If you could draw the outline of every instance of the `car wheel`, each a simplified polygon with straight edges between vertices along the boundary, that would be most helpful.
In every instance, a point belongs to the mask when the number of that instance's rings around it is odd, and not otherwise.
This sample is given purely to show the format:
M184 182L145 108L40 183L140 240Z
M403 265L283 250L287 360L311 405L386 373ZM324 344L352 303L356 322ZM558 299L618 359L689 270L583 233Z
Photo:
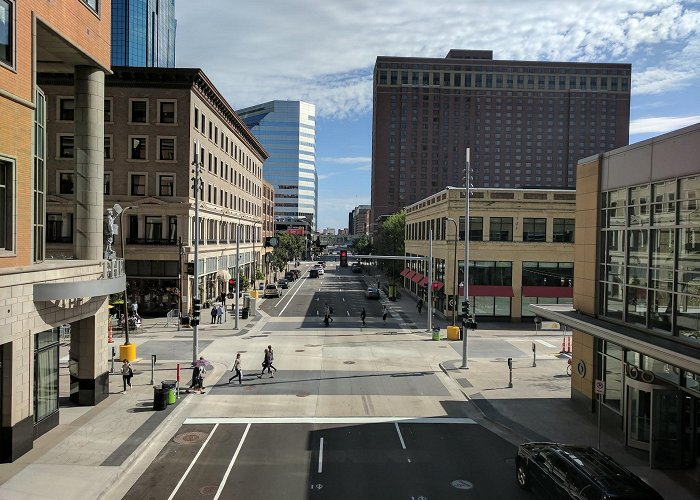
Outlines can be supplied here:
M524 489L527 489L529 485L527 474L527 470L525 465L522 461L517 464L516 472L517 480L519 486Z

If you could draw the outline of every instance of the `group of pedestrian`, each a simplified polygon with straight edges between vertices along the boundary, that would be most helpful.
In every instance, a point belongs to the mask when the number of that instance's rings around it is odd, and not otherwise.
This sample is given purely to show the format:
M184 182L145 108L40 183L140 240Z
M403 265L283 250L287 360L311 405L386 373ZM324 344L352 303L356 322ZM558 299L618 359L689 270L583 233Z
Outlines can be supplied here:
M224 306L221 304L214 304L211 309L211 324L221 324L224 313Z
M260 374L256 377L260 379L266 371L270 374L270 378L274 378L273 370L275 373L278 369L273 365L274 357L274 352L272 346L268 345L267 349L264 350L264 357L262 363L262 369ZM228 379L228 383L230 383L237 378L239 382L239 385L242 385L242 363L241 354L237 353L231 370L234 374Z
M205 394L204 387L204 379L206 372L206 361L204 357L200 356L199 360L195 362L193 366L192 377L191 383L189 387L186 391L188 393L192 390L197 391L201 394Z

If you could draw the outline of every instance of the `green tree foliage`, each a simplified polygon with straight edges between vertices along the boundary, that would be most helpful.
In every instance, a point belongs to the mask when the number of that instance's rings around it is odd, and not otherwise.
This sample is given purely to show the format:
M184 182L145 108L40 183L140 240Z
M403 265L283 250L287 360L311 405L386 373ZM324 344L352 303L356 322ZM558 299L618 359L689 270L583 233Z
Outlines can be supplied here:
M294 235L287 233L282 233L278 234L279 242L278 246L273 249L271 265L278 270L281 271L285 269L289 261L296 260L300 258L305 248L305 242L304 238L298 235Z
M401 256L405 255L405 211L400 211L388 217L381 226L375 237L374 247L376 255L384 255ZM388 278L393 281L397 278L398 274L403 266L399 264L395 261L391 262L385 261L382 265Z
M364 235L354 242L352 247L353 249L353 253L363 255L368 255L373 253L373 246L369 239L367 235Z

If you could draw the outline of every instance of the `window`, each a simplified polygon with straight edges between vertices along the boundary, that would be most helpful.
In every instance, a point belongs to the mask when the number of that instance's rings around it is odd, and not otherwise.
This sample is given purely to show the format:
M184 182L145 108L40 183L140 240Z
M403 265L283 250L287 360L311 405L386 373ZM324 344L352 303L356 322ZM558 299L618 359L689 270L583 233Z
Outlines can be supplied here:
M146 160L147 156L147 138L143 137L130 137L130 149L131 147L130 158L133 160Z
M0 62L10 66L14 66L14 1L8 0L0 0Z
M146 240L147 243L152 242L160 242L162 239L162 221L161 217L157 216L146 216L145 220Z
M553 221L553 242L566 242L573 243L574 241L575 219L561 219L555 218Z
M34 422L38 422L58 412L59 390L59 327L35 334L34 351Z
M104 173L104 185L103 194L106 195L111 195L111 173Z
M99 4L98 5L99 0L82 0L83 3L87 5L90 9L97 13Z
M130 194L133 196L146 196L146 176L143 174L131 174L130 179Z
M110 135L105 135L104 138L104 159L112 159L112 146L111 148L112 140L112 136Z
M510 217L492 217L490 220L489 241L513 241L513 219Z
M159 153L158 160L171 161L175 160L175 138L159 138Z
M59 172L59 194L74 194L74 187L73 172Z
M175 120L175 101L159 101L159 123L163 123L172 124L176 123Z
M47 213L46 230L46 241L49 243L70 243L73 241L72 220L72 214L66 214L65 220L63 215L59 213Z
M59 121L74 121L75 101L73 98L59 98Z
M69 159L74 158L74 137L71 135L58 135L58 158L65 159Z
M174 175L170 174L166 175L160 175L159 178L159 189L158 187L159 196L174 196Z
M12 250L13 237L12 239L14 221L14 179L13 164L7 161L0 160L0 251L5 250Z
M104 122L107 123L111 123L112 121L112 98L109 98L104 100Z
M542 242L546 241L546 218L523 218L523 241L532 242Z
M140 99L138 100L130 100L130 122L135 123L147 123L148 115L147 111L148 109L147 105L149 101Z

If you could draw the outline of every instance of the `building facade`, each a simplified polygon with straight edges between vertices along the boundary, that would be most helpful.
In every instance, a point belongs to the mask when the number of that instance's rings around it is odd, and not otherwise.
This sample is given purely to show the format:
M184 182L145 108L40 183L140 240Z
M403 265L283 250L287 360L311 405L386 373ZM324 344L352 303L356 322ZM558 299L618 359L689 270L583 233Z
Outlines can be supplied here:
M349 217L351 224L350 228L351 234L361 236L370 234L370 205L359 205L353 209Z
M116 66L157 67L175 67L175 45L176 35L175 0L111 0L111 65Z
M469 224L469 290L471 310L478 320L520 320L535 317L529 308L530 304L570 304L573 296L574 262L574 229L575 195L572 191L558 190L472 189L471 194ZM428 257L430 253L430 233L432 229L433 296L435 308L449 318L460 313L463 294L464 270L465 207L464 188L448 188L406 208L405 253L412 257ZM404 288L427 300L428 272L425 261L408 261L402 273ZM455 229L459 235L455 241Z
M394 213L451 185L464 186L465 150L470 147L471 186L487 188L543 188L566 189L574 187L576 162L580 158L625 145L628 141L631 66L627 64L607 64L494 60L491 51L452 50L443 58L378 57L374 69L372 177L372 220Z
M700 214L700 123L680 130L579 161L577 180L574 307L533 306L534 313L569 326L573 331L573 369L571 396L586 412L596 411L596 380L604 382L601 400L601 418L622 443L648 454L651 466L662 468L689 468L695 480L700 480L700 285Z
M264 175L266 180L272 184L275 190L275 214L279 217L304 217L315 231L317 227L318 203L318 180L316 168L315 131L315 105L300 101L283 101L277 100L238 110L238 113L270 155L265 165Z
M173 68L113 68L114 74L107 78L104 102L104 205L109 208L118 203L123 209L118 219L120 230L116 252L126 260L128 301L138 303L140 313L161 315L171 309L189 312L193 288L187 266L194 258L195 199L193 189L193 161L199 161L202 185L200 196L199 289L203 302L212 301L227 290L228 279L235 276L236 265L249 282L254 281L256 268L262 268L264 209L263 163L267 156L264 149L201 70ZM68 166L74 161L72 97L68 92L72 81L63 75L45 75L40 79L51 104L47 110L47 180L47 253L55 258L71 258L73 253L75 178ZM239 230L240 257L236 257L237 234Z
M95 0L59 2L1 0L0 5L0 306L3 312L0 317L0 462L12 462L31 449L35 439L59 423L59 349L62 342L69 344L69 396L74 403L94 406L109 394L109 369L107 361L107 295L125 288L123 263L117 259L105 260L107 247L103 231L104 216L101 185L104 164L102 147L104 78L109 72L109 45L110 11ZM75 174L75 197L72 201L76 234L72 244L73 260L50 260L45 252L46 228L46 111L51 105L37 80L43 72L69 74L75 83L64 91L74 99L74 113L79 118L71 127L78 159L65 164Z

